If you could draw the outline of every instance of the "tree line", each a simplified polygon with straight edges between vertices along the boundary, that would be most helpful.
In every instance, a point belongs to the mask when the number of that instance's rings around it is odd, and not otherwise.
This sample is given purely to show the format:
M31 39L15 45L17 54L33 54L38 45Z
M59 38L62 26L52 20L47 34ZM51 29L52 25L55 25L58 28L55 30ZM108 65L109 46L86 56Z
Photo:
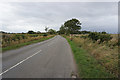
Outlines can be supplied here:
M93 40L93 42L100 40L99 44L100 43L107 42L111 40L112 39L111 35L105 32L106 31L101 32L97 32L85 31L80 31L81 27L81 22L77 19L72 19L67 21L60 27L59 34L67 34L65 35L74 34L89 34L87 36L83 36L85 39L87 37L88 38L92 40ZM71 40L72 40L72 39L71 38Z

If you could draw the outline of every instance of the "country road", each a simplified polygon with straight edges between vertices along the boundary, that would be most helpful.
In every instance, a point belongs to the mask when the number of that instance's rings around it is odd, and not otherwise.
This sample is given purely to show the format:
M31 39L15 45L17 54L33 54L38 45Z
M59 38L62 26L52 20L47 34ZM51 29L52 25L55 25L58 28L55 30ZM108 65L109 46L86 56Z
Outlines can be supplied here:
M15 50L11 50L3 53L2 62L2 73L0 73L0 76L1 74L3 78L71 78L71 76L72 72L76 72L76 68L72 53L71 49L66 39L58 35L48 40L41 42L33 44L26 46L23 47Z

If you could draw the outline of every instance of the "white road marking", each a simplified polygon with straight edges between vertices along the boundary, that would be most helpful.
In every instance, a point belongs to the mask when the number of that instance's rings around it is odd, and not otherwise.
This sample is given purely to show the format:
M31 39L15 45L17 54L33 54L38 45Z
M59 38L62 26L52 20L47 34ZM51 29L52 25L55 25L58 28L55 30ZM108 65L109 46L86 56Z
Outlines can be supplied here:
M34 56L43 50L39 50L39 51L32 55L21 61L13 66L6 70L1 73L0 72L0 76L12 69L23 63L25 61Z

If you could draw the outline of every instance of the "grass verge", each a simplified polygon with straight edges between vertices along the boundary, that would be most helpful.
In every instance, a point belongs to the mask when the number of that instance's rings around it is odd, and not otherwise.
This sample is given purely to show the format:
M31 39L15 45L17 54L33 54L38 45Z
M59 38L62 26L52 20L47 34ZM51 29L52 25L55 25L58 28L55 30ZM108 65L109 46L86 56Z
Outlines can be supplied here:
M106 71L104 67L100 65L94 57L89 54L88 53L87 51L80 47L73 41L72 42L69 38L65 37L69 43L72 49L74 56L75 59L78 67L78 70L80 78L114 78L114 75L111 74Z
M47 37L36 40L31 41L27 42L14 45L3 48L2 47L2 52L4 52L10 50L15 49L28 45L39 42L50 39L51 38L55 36L50 36L52 37Z

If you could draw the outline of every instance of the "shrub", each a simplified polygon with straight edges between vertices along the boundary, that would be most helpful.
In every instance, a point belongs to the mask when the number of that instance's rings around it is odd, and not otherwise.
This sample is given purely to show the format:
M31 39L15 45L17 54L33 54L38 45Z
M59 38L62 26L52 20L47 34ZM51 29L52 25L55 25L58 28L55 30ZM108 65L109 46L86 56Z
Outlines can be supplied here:
M27 34L35 34L35 32L31 30L27 32L29 33Z
M104 30L102 33L103 34L107 34Z
M47 36L47 34L43 34L43 36Z
M100 43L102 43L106 41L107 42L113 38L108 34L99 33L95 32L92 32L87 36L94 41L94 42L98 40L100 40L99 44Z
M120 46L120 41L118 41L117 45Z
M113 45L115 46L117 46L115 45L120 46L120 38L118 38L118 40L116 44Z
M19 40L20 40L20 35L17 35L16 33L15 38Z
M92 39L93 41L97 41L99 39L100 35L101 34L96 32L93 32L89 33L88 37Z
M99 36L100 40L100 44L101 43L105 41L107 42L113 38L108 34L100 34L100 38Z

